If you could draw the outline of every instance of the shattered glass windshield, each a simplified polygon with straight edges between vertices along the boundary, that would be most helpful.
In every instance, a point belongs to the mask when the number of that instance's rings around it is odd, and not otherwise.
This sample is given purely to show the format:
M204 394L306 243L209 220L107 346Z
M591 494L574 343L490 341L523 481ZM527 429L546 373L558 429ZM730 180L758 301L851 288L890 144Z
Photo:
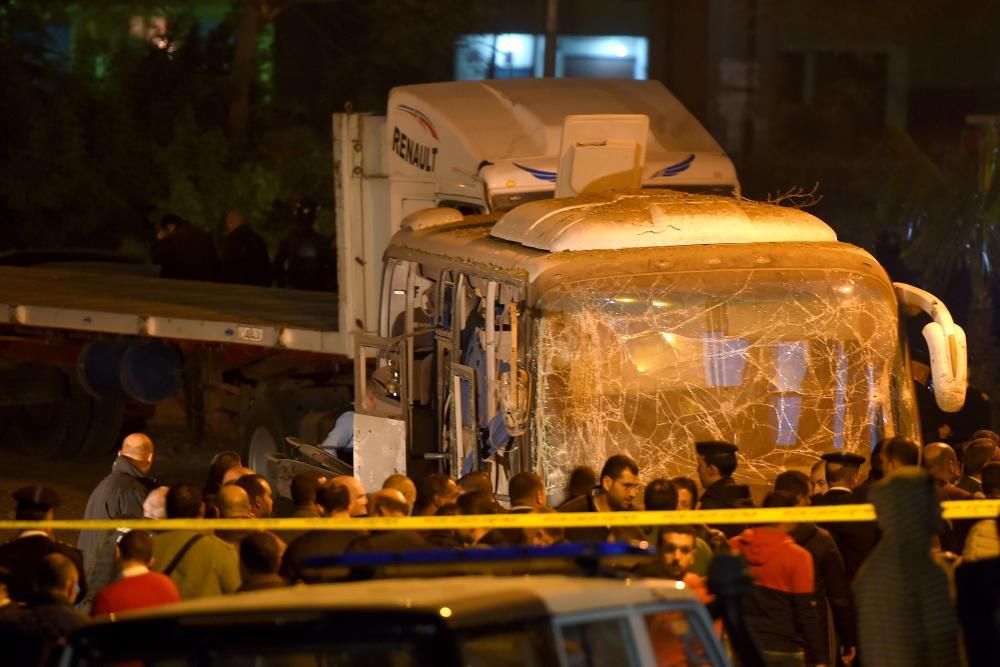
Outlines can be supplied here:
M913 410L912 387L904 383L895 304L888 286L875 278L842 270L806 269L734 269L617 276L565 282L550 289L538 301L535 429L536 453L551 489L561 488L570 469L585 463L599 470L608 455L624 451L638 460L644 480L681 475L697 478L693 442L717 438L739 444L741 454L736 479L748 483L766 483L787 467L805 468L830 448L867 453L877 439L898 432L905 412Z

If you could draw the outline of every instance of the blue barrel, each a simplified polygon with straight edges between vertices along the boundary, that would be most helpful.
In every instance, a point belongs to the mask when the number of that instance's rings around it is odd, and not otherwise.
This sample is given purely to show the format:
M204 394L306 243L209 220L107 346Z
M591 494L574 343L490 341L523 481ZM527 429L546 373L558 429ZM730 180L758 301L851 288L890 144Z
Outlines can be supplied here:
M162 341L119 338L93 341L82 348L78 365L78 373L82 385L95 396L120 398L146 403L155 403L169 397L181 388L182 357L175 347Z

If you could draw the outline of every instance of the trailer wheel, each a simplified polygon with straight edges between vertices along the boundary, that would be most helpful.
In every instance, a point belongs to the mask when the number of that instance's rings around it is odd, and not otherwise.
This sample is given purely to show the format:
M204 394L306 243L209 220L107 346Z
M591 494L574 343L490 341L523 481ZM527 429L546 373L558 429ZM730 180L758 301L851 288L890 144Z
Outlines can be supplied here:
M278 412L266 403L260 401L249 413L244 421L244 426L241 438L244 464L269 480L274 487L277 476L271 456L285 451L285 432Z
M23 453L42 458L72 458L79 454L93 422L93 398L74 380L70 379L64 399L49 403L42 403L26 406L19 406L5 409L6 417L6 431L3 437L7 443Z

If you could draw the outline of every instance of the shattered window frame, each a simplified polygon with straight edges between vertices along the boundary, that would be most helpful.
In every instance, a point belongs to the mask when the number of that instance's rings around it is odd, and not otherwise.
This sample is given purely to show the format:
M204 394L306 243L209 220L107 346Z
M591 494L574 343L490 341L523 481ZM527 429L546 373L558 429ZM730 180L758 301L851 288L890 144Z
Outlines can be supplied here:
M897 434L916 436L915 404L903 340L898 337L899 315L891 285L881 268L857 261L858 250L838 244L799 244L791 248L769 244L767 261L761 260L761 243L738 248L702 250L688 247L646 252L611 251L583 271L561 264L540 281L534 293L532 363L535 400L532 439L536 462L551 491L562 488L572 467L585 463L599 469L608 455L624 451L638 459L645 479L696 474L693 441L707 438L733 440L742 447L736 480L752 484L767 484L784 468L808 469L822 451L836 448L867 453L879 438ZM662 395L672 380L645 380L646 386L625 386L644 375L670 374L686 394L669 399ZM771 387L738 395L750 373L752 384ZM732 428L738 419L729 412L739 413L747 427ZM663 360L671 346L677 347L676 358ZM736 389L737 396L725 396L726 384ZM647 357L661 364L640 368ZM716 403L714 409L704 410L710 398Z

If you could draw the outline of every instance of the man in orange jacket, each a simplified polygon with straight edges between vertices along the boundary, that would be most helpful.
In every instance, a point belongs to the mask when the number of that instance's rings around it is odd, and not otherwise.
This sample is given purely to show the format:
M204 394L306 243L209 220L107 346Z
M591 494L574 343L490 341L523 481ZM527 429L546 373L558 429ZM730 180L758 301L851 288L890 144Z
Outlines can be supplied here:
M808 551L795 543L788 533L795 524L774 524L749 528L730 540L730 547L746 561L754 578L754 588L744 601L744 612L747 623L757 640L767 664L804 665L806 652L816 657L823 653L815 592L813 559ZM762 507L793 507L796 503L795 497L785 492L773 492L766 497Z

